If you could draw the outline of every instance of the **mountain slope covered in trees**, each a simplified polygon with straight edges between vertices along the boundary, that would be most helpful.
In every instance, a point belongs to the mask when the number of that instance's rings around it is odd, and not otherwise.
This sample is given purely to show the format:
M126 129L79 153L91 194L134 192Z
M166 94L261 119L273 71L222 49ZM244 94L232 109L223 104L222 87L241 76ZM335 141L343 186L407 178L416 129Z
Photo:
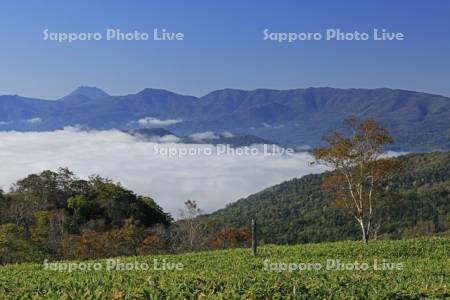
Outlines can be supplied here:
M62 168L55 172L47 170L37 174L32 174L16 182L6 194L0 188L0 264L17 263L35 261L41 262L45 259L88 259L118 256L189 252L202 250L235 247L247 245L249 240L249 226L241 228L229 228L225 231L200 214L200 210L195 201L186 201L181 220L175 221L150 197L137 195L120 184L96 175L84 180L79 178L67 168Z
M121 96L110 96L101 90L84 87L57 101L24 98L19 96L0 96L0 130L45 131L78 125L87 129L117 129L126 130L144 126L152 126L152 122L162 123L177 135L186 135L206 131L250 134L291 147L317 146L323 134L339 125L342 119L350 115L363 119L372 117L386 127L396 140L395 148L410 151L426 151L450 149L450 129L447 124L450 117L450 99L447 97L418 92L383 88L377 89L356 89L314 88L283 90L260 89L249 91L232 89L218 90L201 97L187 96L160 89L145 89L139 93Z
M326 173L309 175L282 183L228 205L227 207L210 215L211 218L226 226L242 226L248 223L253 216L257 219L259 238L268 243L300 243L330 241L359 238L359 229L351 217L328 206L328 200L321 188L321 183ZM376 225L378 238L400 238L446 231L450 230L450 152L437 152L425 154L410 154L396 158L400 164L400 169L387 186L385 198L386 206L381 213L382 217L380 223Z

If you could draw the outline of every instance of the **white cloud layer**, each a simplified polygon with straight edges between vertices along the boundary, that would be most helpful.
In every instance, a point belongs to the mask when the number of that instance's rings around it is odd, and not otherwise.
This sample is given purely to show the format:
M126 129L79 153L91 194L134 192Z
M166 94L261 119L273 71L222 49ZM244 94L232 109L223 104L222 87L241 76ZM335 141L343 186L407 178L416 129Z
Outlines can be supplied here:
M201 142L204 140L218 139L221 137L217 135L213 132L209 131L207 132L205 132L195 133L189 136L192 140L199 142Z
M311 156L306 153L298 153L291 156L278 156L260 154L253 156L213 155L191 155L180 157L168 157L155 152L155 147L163 147L153 142L145 142L119 131L97 131L88 132L80 131L75 128L69 128L61 131L37 133L0 132L0 160L1 164L0 179L0 186L6 189L15 181L31 173L36 173L46 169L55 170L59 167L68 167L81 177L85 178L92 174L98 174L120 182L126 187L140 194L151 196L166 210L178 217L178 211L187 199L197 200L203 210L209 212L223 207L228 203L256 192L285 180L311 173L321 172L325 168L317 166L310 167ZM192 145L168 143L164 147L190 148L215 147L211 145Z
M153 137L149 140L152 142L159 143L176 143L180 141L180 140L181 139L174 135L164 135L166 136L158 137Z
M230 132L223 132L222 135L227 138L232 138L236 136L232 133Z
M42 119L40 118L34 118L26 120L27 123L34 124L42 123Z
M171 119L163 120L156 118L151 117L147 117L138 120L138 123L143 126L167 126L175 124L180 122L183 120L177 119Z

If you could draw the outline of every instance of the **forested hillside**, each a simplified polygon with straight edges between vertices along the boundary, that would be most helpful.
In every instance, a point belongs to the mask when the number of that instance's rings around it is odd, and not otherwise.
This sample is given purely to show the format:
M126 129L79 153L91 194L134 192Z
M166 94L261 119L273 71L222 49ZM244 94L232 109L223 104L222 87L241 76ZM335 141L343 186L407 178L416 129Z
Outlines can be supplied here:
M80 179L67 169L61 169L56 172L48 171L30 175L16 182L8 192L0 192L0 264L19 262L40 261L45 258L56 259L87 259L126 255L176 253L249 246L250 236L249 222L252 217L256 218L260 242L286 244L355 239L359 239L360 232L353 219L328 205L328 200L321 188L321 182L327 174L309 175L274 186L259 193L238 201L209 216L204 216L195 201L187 201L181 220L174 222L170 216L162 210L152 198L137 195L119 184L95 175L86 180ZM402 238L435 234L450 231L450 152L425 154L411 154L396 158L400 166L399 170L388 182L384 183L383 205L377 213L382 216L379 223L374 224L377 238Z
M259 237L266 243L300 243L330 241L359 238L359 229L351 217L328 206L327 196L322 192L321 183L326 174L314 174L285 182L233 203L211 215L213 219L224 225L241 226L249 223L250 218L255 217L257 221ZM413 154L401 156L397 158L401 168L386 186L384 200L385 205L380 213L382 217L379 224L375 224L378 238L399 238L430 234L450 230L450 152L437 152L426 154Z
M87 180L80 179L68 169L62 168L55 172L47 170L37 174L32 174L16 182L7 193L0 190L0 264L18 263L51 259L88 259L121 256L188 252L201 250L245 246L249 240L249 227L222 229L202 215L195 201L186 201L182 220L175 221L152 198L135 194L120 184L99 176L92 176Z
M105 92L95 88L82 87L58 101L41 100L8 95L0 96L0 130L33 131L50 131L78 125L86 129L116 129L127 130L145 126L152 126L150 120L163 122L170 131L183 136L205 131L239 133L252 135L287 146L302 148L307 145L315 148L321 142L320 137L329 130L339 126L342 120L350 115L363 119L373 117L391 132L397 142L392 149L406 151L434 151L450 149L448 121L450 108L450 99L447 97L411 91L382 88L376 89L357 89L313 88L286 90L259 89L251 91L228 89L214 91L200 98L177 94L169 91L157 89L145 89L136 94L120 96L110 96Z
M166 213L149 197L140 196L112 181L98 176L93 176L86 180L78 179L69 169L60 169L56 172L45 171L39 174L32 174L14 184L8 193L0 192L0 263L33 261L45 258L64 257L94 257L118 254L133 254L135 250L136 233L142 227L149 227L157 224L168 225L172 221L170 215Z

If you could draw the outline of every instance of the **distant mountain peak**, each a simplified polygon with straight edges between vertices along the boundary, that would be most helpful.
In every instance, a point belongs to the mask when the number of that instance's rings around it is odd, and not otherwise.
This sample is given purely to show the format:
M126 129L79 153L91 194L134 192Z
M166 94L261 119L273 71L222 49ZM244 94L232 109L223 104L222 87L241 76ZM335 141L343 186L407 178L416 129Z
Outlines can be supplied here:
M106 97L110 96L110 95L101 89L97 88L98 87L84 86L80 86L68 95L66 97L78 95L79 97L80 95L94 100L97 99Z
M172 95L180 95L178 94L168 90L162 89L150 88L146 88L137 93L137 95L146 96L150 95L153 96L160 96L165 95L163 96Z

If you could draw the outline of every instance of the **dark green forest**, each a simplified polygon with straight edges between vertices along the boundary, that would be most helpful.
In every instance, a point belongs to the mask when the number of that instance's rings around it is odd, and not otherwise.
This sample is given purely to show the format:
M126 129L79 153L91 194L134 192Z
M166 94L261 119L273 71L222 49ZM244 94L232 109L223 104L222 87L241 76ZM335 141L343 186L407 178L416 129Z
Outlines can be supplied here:
M328 173L309 175L282 183L229 205L225 208L209 215L204 215L195 201L186 201L181 220L174 221L152 198L138 195L115 182L99 176L92 176L86 180L80 179L68 169L62 168L55 172L49 171L30 175L18 181L7 191L0 191L0 264L39 261L46 259L91 259L117 256L174 253L250 246L250 218L256 218L258 238L261 243L287 244L360 239L360 233L355 221L341 211L329 206L329 200L322 190L321 182ZM378 223L374 225L374 237L380 239L397 239L428 235L441 234L450 231L450 152L404 155L396 158L400 166L397 172L383 184L382 205L378 210Z
M82 253L68 253L77 250L77 244L82 245L93 242L85 239L90 237L93 241L98 233L108 233L112 245L110 249L104 244L102 252L121 253L118 245L131 242L126 239L131 237L130 230L136 230L138 226L149 227L156 224L169 225L173 219L159 207L152 198L137 195L111 180L94 175L87 180L78 179L69 169L61 168L57 172L45 171L39 174L33 174L15 183L7 194L1 191L0 196L0 263L36 260L46 257L82 256ZM95 250L93 245L82 250L87 252Z
M356 240L360 238L359 229L353 218L340 211L328 206L329 200L321 188L321 182L328 173L309 175L282 183L228 205L227 207L210 215L212 219L228 226L241 226L248 223L253 216L257 221L259 238L266 243L288 244L345 240L349 239ZM379 220L375 227L374 237L381 239L395 239L440 233L450 230L450 152L437 152L425 154L412 154L400 156L396 158L401 168L384 184L383 205L378 212Z
M80 179L67 168L61 168L55 172L48 170L28 176L16 182L7 193L0 191L0 264L40 261L47 259L89 259L120 256L186 252L200 250L245 246L249 239L248 227L224 229L202 215L195 201L186 201L182 220L175 221L152 198L138 195L115 182L99 176L92 176L87 180Z

